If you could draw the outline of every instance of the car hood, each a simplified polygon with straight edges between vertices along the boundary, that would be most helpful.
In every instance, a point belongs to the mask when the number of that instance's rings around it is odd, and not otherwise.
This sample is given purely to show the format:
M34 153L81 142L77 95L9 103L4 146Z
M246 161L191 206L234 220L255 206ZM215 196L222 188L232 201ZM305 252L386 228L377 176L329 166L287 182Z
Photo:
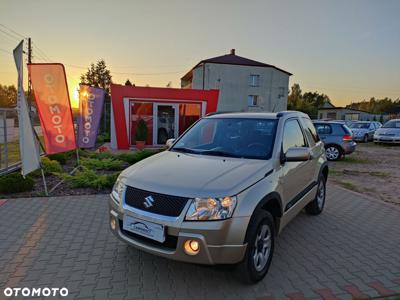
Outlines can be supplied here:
M272 169L272 164L271 160L262 160L244 159L191 154L168 151L164 151L160 153L150 157L135 164L123 171L120 178L128 185L141 189L154 192L185 197L219 197L236 195L237 194L265 176L266 173Z
M378 128L375 133L381 135L393 135L400 136L400 128Z

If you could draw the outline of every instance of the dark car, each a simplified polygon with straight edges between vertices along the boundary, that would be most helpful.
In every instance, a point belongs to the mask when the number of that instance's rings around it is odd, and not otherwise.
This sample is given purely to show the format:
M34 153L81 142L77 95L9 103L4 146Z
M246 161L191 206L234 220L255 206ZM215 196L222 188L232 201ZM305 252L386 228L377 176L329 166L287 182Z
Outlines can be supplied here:
M350 154L355 151L356 147L356 143L354 142L351 130L344 124L340 122L328 121L314 121L313 123L317 130L318 134L320 138L323 142L325 147L327 159L333 161L340 159L343 155Z

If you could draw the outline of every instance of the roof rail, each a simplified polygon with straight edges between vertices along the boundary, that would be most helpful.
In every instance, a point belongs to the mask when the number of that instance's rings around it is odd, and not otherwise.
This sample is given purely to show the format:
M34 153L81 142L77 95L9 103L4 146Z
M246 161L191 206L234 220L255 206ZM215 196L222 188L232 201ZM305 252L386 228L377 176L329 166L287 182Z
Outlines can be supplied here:
M206 116L210 116L222 114L236 113L238 112L230 111L226 111L224 112L212 112L205 115Z
M296 113L300 113L297 111L281 111L277 113L277 118L279 118L289 114Z

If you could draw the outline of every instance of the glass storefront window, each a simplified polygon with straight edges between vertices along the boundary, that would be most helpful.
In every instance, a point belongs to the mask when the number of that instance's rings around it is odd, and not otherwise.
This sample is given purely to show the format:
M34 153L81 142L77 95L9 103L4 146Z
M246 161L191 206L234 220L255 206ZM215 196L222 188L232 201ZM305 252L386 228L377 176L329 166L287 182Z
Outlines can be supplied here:
M153 103L131 102L130 107L131 107L130 126L131 126L130 131L130 137L131 145L136 145L136 130L139 120L142 119L144 120L147 126L147 134L146 145L153 145Z
M201 105L199 104L180 104L179 107L179 136L196 121L200 118L201 114Z

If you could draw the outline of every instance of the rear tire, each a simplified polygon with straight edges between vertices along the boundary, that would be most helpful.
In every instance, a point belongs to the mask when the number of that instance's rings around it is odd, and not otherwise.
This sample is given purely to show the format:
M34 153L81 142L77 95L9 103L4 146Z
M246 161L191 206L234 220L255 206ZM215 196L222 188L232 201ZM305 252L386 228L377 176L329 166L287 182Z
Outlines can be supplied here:
M311 215L319 215L323 210L325 204L326 192L326 181L325 177L322 173L319 177L317 185L317 192L315 197L314 200L309 203L305 208L306 212Z
M238 274L241 280L247 283L255 283L263 279L267 273L271 263L274 249L275 235L275 226L273 217L268 211L260 210L254 213L250 221L246 234L245 241L247 244L245 255L242 261L238 266Z
M368 134L366 134L363 139L364 144L365 143L369 143L367 142L369 141Z
M339 160L342 156L342 152L340 148L338 146L334 145L327 145L325 150L327 158L330 161L334 161Z

